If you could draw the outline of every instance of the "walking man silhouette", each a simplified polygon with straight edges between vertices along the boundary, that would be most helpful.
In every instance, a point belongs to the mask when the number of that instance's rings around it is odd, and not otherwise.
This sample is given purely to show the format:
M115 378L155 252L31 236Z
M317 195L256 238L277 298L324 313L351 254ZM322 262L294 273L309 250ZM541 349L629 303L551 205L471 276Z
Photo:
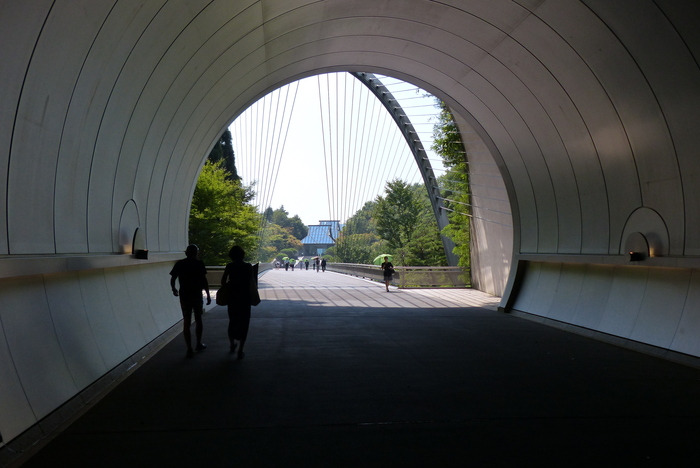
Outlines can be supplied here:
M208 283L206 276L207 271L203 262L197 259L198 249L196 245L190 244L185 251L186 258L176 262L170 273L171 277L170 284L174 296L179 297L183 318L183 334L187 348L187 356L191 357L194 353L191 343L190 327L193 313L195 320L196 350L201 351L207 347L202 342L203 322L202 324L203 305L202 290L206 290L207 305L211 304L211 298ZM179 280L179 291L176 287L176 279Z

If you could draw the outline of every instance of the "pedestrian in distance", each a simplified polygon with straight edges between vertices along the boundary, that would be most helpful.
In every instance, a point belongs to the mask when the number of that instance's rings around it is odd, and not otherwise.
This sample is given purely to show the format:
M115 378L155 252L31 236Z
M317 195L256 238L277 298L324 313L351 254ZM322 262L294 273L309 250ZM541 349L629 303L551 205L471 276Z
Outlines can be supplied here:
M327 263L325 257L323 260L322 258L321 265L322 271L324 272L326 271L326 267Z
M320 270L320 259L318 258L316 258L315 263L315 267L317 272L321 271Z
M383 276L386 289L386 292L389 292L389 285L392 279L395 270L393 264L389 261L389 257L385 255L384 260L380 268L383 270Z
M202 290L206 291L207 305L211 304L211 299L208 282L206 277L207 271L203 262L197 259L199 249L196 245L192 244L185 249L186 258L176 262L170 273L171 277L170 284L174 296L179 297L183 318L183 334L187 349L187 356L191 357L194 353L191 342L190 328L193 314L195 319L196 350L201 351L207 347L202 342L203 325L202 316L204 311L203 304ZM176 287L176 279L179 284L179 291Z
M308 272L309 263L309 260L307 259L305 259L305 268Z
M228 294L229 300L227 305L229 318L228 333L230 344L230 352L235 353L238 348L238 359L242 359L246 355L243 351L249 329L251 314L251 282L253 274L253 267L250 263L244 262L245 252L241 246L233 246L229 252L229 256L232 261L226 265L221 282L223 287L229 288Z

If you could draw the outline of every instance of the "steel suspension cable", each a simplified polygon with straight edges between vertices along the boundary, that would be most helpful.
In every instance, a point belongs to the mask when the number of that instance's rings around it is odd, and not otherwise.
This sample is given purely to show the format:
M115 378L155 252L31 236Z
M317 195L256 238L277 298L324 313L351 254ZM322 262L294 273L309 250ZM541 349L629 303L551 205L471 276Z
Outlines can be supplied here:
M344 150L343 173L343 188L341 210L339 219L342 223L347 219L349 210L349 195L350 169L349 165L352 157L351 147L351 143L354 121L354 87L350 95L350 109L347 113L348 85L348 79L350 75L344 73L344 93L346 101L344 105L346 110L346 114L350 119L349 125L346 117L343 128L343 146Z
M360 143L360 148L357 154L363 156L361 160L361 167L358 168L358 183L357 187L360 187L362 181L366 180L366 175L364 171L367 161L367 153L365 145L366 141L366 134L367 128L366 126L368 119L363 117L362 122L362 127ZM362 113L365 117L367 115L368 111L370 95L371 93L363 87L361 88L364 92L365 97L364 110ZM363 199L359 197L360 191L361 190L357 189L354 192L354 197L355 205Z
M260 176L257 189L264 193L265 189L269 184L268 172L270 165L270 145L275 137L276 133L277 116L279 115L279 98L282 93L279 89L274 92L269 94L265 97L268 104L267 109L267 122L265 125L265 144L262 151L262 159L260 166ZM274 114L274 122L272 119L272 104L275 100L277 98L276 112ZM263 209L259 204L258 210ZM262 197L258 200L265 201Z
M356 100L356 90L359 83L353 76L349 75L352 85L352 112L353 117L350 134L351 136L349 153L352 159L352 166L348 171L351 176L347 182L351 188L347 201L347 214L344 219L348 219L360 208L356 206L356 195L358 191L359 182L357 177L359 170L359 165L361 156L358 150L358 141L360 141L358 130L361 120L362 111L361 106L361 90L357 92L358 96ZM355 109L355 104L357 100L357 109Z
M375 167L377 160L377 153L376 149L377 141L377 128L379 125L379 121L380 115L376 106L375 105L375 98L370 101L371 112L370 115L370 125L367 131L367 144L365 152L366 157L365 170L363 176L364 184L362 188L362 199L367 199L372 191L372 187L376 173Z
M328 203L329 212L331 208L331 190L329 185L329 181L327 176L328 172L328 162L326 140L326 133L324 124L322 99L321 90L321 78L318 74L317 78L319 98L319 107L321 118L321 129L323 148L324 162L324 166L326 177L326 185L327 189L326 191Z
M280 147L278 148L277 153L279 155L278 162L275 167L274 177L271 184L272 190L270 194L270 203L276 187L284 149L286 147L286 143L289 133L289 129L291 122L291 118L294 112L299 86L299 81L295 82L294 93L289 112L287 112L287 107L289 103L289 91L285 98L285 102L283 112L283 116L288 116L286 126L284 132L284 138Z
M386 132L386 126L387 122L386 115L381 107L375 101L374 108L378 115L378 120L381 119L378 123L382 126L378 132L375 126L375 132L373 136L373 146L371 151L372 157L370 173L371 181L367 188L371 193L378 194L382 192L381 188L387 180L385 165L385 160L381 151L383 144L382 138ZM380 173L380 167L382 170Z

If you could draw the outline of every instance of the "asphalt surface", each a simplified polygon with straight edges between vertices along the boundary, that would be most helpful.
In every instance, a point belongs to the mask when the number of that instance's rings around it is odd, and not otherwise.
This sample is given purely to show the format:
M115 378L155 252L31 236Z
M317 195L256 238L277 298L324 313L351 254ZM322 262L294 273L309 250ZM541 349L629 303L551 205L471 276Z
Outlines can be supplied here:
M216 306L204 315L204 341L209 347L188 360L180 334L23 465L27 467L424 467L505 466L698 466L700 453L700 371L496 311L498 299L471 290L383 290L385 286L333 273L269 271L260 281L262 304L254 309L244 360L229 352L226 310Z

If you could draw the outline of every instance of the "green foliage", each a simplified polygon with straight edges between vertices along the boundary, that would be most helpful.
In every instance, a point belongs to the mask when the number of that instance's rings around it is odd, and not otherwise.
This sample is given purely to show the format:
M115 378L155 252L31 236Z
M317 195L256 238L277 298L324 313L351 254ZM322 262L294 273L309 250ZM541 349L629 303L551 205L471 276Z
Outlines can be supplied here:
M265 221L270 222L272 222L274 212L272 208L270 207L269 207L265 210L264 215L264 217Z
M334 261L344 263L372 264L373 259L381 253L382 246L385 244L375 233L364 233L362 234L341 234L337 240L335 246L330 248L326 253L334 256Z
M388 183L385 192L385 196L377 198L374 213L374 222L377 228L377 232L386 242L386 246L382 246L382 250L395 254L394 260L397 265L425 266L445 266L447 262L438 228L425 186L421 184L409 185L399 179Z
M257 259L260 261L265 263L274 261L278 250L273 247L269 246L264 246L258 245L258 254Z
M342 229L334 247L329 248L325 254L333 255L333 262L346 263L371 264L374 258L381 253L387 243L381 239L377 233L373 218L373 214L376 203L373 201L369 201L350 218L346 222Z
M222 162L214 163L207 161L200 175L193 195L189 223L189 241L198 245L202 253L202 260L208 265L225 265L228 261L228 252L231 246L238 244L250 255L255 252L257 243L256 233L260 216L249 203L255 195L251 186L243 186L240 180L231 180L230 174L223 166Z
M270 220L271 222L280 226L284 226L287 222L289 218L289 213L285 210L283 205L277 209L272 211L272 215Z
M298 250L293 248L286 248L281 250L277 256L279 258L287 257L296 259L298 254Z
M297 215L290 218L287 211L282 206L274 211L270 206L265 211L263 215L266 221L261 234L261 245L258 252L259 257L261 261L271 261L279 256L278 253L285 249L293 249L295 257L302 248L301 240L307 235L308 229Z
M429 198L428 192L424 184L415 184L410 188L413 190L417 200L421 207L420 220L415 230L411 239L401 253L406 265L417 266L447 266L447 259L436 219Z
M342 230L343 233L348 235L359 234L376 234L376 227L373 219L373 215L376 204L374 201L367 201L362 208L355 213L352 217L347 220Z
M459 258L459 265L466 269L470 268L470 214L469 175L467 161L459 130L449 109L445 103L439 102L440 112L439 119L433 129L434 142L432 149L442 157L443 163L447 170L439 179L443 197L447 199L443 204L448 210L449 224L443 230L443 234L452 239L456 246L453 251Z
M227 173L226 177L230 180L240 180L235 164L235 156L232 144L232 137L230 131L227 129L221 136L218 142L214 146L211 151L208 160L214 163L222 161L222 167L226 168Z
M374 220L378 235L386 240L390 249L403 249L410 241L421 218L421 206L414 192L406 182L398 179L386 183L385 196L377 196L374 212Z
M290 218L288 213L283 206L271 212L271 217L270 221L275 224L288 231L291 235L300 240L304 238L308 233L308 227L304 225L301 219L296 215ZM269 207L265 212L267 216L271 209Z

